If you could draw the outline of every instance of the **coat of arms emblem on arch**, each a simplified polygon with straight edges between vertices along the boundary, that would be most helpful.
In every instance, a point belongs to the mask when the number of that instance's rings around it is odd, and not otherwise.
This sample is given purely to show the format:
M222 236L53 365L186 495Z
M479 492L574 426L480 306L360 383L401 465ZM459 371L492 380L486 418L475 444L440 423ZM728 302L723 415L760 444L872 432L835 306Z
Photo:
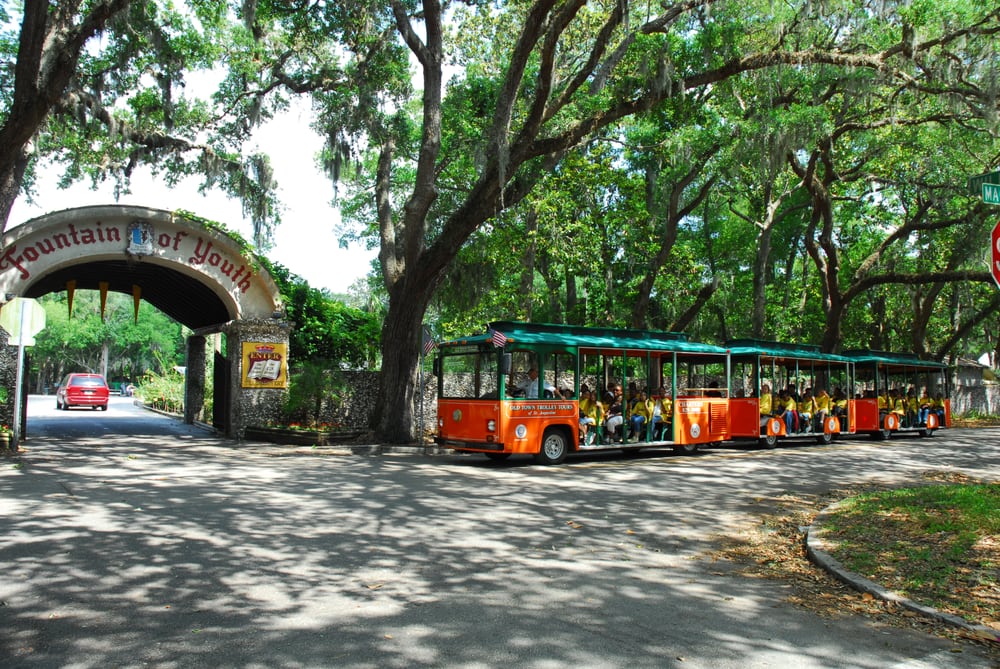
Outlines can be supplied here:
M128 229L128 245L125 252L135 256L150 255L153 253L153 242L152 244L153 232L152 225L148 222L140 221L136 220L129 224Z

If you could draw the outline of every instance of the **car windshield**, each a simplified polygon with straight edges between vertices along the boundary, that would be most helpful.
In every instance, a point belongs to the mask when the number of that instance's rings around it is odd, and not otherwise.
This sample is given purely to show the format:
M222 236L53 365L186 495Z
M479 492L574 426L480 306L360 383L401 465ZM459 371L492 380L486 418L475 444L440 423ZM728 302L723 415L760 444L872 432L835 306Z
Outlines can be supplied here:
M93 377L79 377L71 380L71 385L98 387L105 385L102 379Z

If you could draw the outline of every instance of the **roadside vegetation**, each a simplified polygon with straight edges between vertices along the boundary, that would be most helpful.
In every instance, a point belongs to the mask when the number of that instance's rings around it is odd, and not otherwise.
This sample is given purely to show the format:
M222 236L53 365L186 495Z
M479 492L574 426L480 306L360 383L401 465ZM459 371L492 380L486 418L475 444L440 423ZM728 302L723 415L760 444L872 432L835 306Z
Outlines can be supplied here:
M838 546L831 554L848 568L912 600L962 617L970 622L1000 631L1000 482L974 480L959 474L929 471L922 475L928 485L902 489L842 489L822 495L787 495L755 499L761 521L740 536L722 538L723 548L713 557L734 562L742 575L785 580L795 586L788 601L828 617L859 613L884 624L900 627L915 627L950 638L971 640L985 645L1000 661L1000 644L972 632L948 626L871 595L854 590L814 565L804 550L804 531L824 508L843 500L840 510L829 517L824 539Z
M992 624L1000 631L1000 483L985 484L937 485L869 493L847 499L829 515L823 525L824 537L834 546L830 553L848 569L910 599L965 618L970 622Z

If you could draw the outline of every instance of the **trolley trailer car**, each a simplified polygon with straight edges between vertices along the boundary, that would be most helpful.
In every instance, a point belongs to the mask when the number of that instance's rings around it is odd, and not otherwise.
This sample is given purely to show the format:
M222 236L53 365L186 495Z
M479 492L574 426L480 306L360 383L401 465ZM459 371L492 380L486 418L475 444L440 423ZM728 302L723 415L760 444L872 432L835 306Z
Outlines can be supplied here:
M681 333L508 322L492 322L484 333L440 343L433 367L438 379L437 444L459 451L481 453L492 459L503 459L513 454L531 454L539 464L558 464L571 452L616 449L633 450L650 447L669 447L681 452L693 452L701 445L730 440L728 415L729 357L725 348L692 342ZM604 411L594 413L593 398L599 399ZM612 410L618 405L623 410L619 417Z
M730 352L732 388L730 407L731 436L735 440L755 440L762 446L770 448L785 439L806 439L828 444L839 434L849 433L854 422L848 396L854 386L854 362L847 357L823 352L817 346L738 338L725 343Z
M895 433L915 433L921 436L931 436L936 429L951 426L950 386L947 365L939 362L923 360L914 355L870 350L844 351L844 356L852 360L855 366L856 384L855 395L851 398L854 432L869 435L876 439L886 439Z

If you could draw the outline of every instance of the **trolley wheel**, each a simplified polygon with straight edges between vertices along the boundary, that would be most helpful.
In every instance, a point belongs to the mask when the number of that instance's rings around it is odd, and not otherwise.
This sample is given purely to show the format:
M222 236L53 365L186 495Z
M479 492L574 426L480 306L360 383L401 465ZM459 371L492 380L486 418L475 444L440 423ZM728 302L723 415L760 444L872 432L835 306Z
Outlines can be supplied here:
M768 449L772 449L776 447L778 442L778 436L773 434L766 434L759 439L759 443L760 447Z
M557 430L552 430L544 433L542 444L539 451L535 456L535 461L540 464L547 465L553 465L562 463L566 458L568 451L567 439L563 433Z
M890 439L892 433L891 430L886 429L882 428L875 431L871 433L872 438L878 441L882 441Z
M674 446L673 449L674 453L682 455L691 455L695 454L698 450L698 444L683 444L685 445Z
M821 445L829 445L833 440L833 433L826 432L822 432L817 435L816 442Z
M507 459L512 454L508 453L495 453L492 452L483 454L490 460L495 461L503 461Z
M922 438L928 438L933 436L935 430L931 429L924 428L919 431L919 436Z

